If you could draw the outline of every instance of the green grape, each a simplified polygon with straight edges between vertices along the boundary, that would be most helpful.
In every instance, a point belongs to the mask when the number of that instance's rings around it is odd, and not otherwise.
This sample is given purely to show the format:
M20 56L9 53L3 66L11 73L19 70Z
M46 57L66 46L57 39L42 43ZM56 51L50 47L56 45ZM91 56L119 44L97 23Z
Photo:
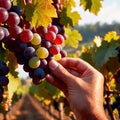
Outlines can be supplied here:
M39 47L36 51L36 56L37 54L38 58L44 59L48 57L49 53L47 49L44 47Z
M40 63L40 59L37 57L36 56L32 57L30 60L29 58L29 63L28 63L30 68L33 68L34 69L39 67L41 62Z
M38 33L34 33L33 35L33 39L31 41L32 44L35 45L39 45L41 42L41 37Z

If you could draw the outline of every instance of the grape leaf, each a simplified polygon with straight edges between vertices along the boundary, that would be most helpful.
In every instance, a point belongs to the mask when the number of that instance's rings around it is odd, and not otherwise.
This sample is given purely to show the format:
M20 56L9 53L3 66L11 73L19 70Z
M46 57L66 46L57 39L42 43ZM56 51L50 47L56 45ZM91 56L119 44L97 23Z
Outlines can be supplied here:
M5 59L8 64L8 67L10 72L14 77L18 77L18 72L14 70L19 67L18 66L17 60L14 54L15 53L13 53L8 50L6 50Z
M107 72L110 72L115 73L118 68L120 67L120 63L119 62L118 57L111 57L113 58L109 58L109 59L100 69L100 71L105 75L109 73Z
M104 37L104 40L110 42L111 42L112 39L117 40L120 38L119 34L118 36L116 32L117 31L110 31L112 32L108 32Z
M93 47L91 50L91 47L86 47L88 48L85 47L81 49L82 54L81 54L80 58L81 58L86 61L90 64L95 67L95 64L93 58L93 51L92 53Z
M47 82L44 80L45 81L41 81L43 82L37 86L33 84L30 88L30 93L34 94L37 99L44 102L46 104L48 104L52 102L53 98L55 98L59 99L61 95L62 96L64 95L60 93L62 92L55 87L51 85Z
M69 28L65 28L65 33L66 33L68 37L66 41L65 39L65 43L64 41L65 45L68 45L72 47L77 48L79 44L79 41L83 40L82 39L82 37L80 33L76 30L72 30Z
M76 4L75 0L60 0L60 3L65 6L68 5L72 6L73 7L77 6L76 5Z
M31 24L33 27L42 26L47 27L49 24L50 23L52 22L52 17L57 17L56 10L52 4L52 0L35 0L31 3L33 4L26 5L25 10L26 20L28 20Z
M65 25L65 26L69 25L72 26L77 25L80 19L81 19L80 15L77 11L73 11L72 13L72 8L69 4L65 7L63 7L61 14L61 19L60 20L61 24Z
M11 99L14 93L15 93L17 89L20 84L20 79L15 77L11 74L10 73L6 76L8 76L9 81L8 88L9 96Z
M94 59L97 66L99 68L108 61L110 57L114 57L117 56L117 50L116 49L119 45L120 47L120 42L118 41L116 42L115 40L111 40L111 42L103 41L100 47L96 48L95 55L94 53L93 59Z
M83 8L84 10L88 10L96 15L97 15L100 10L101 6L102 8L101 0L80 0L80 5L84 7Z

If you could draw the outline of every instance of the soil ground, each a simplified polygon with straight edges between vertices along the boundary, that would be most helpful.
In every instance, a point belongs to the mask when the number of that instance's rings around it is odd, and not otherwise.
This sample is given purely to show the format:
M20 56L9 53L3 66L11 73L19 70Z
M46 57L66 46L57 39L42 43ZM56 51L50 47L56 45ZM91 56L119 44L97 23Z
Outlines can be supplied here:
M46 106L46 107L38 101L33 97L29 95L25 95L25 96L21 98L23 99L20 99L18 103L12 107L11 111L7 113L9 114L6 115L6 120L60 120L59 117L59 113L56 109L52 108L52 114L50 111L49 107ZM64 115L63 120L71 120L71 118L67 116ZM0 115L0 120L4 120L3 117L3 115Z

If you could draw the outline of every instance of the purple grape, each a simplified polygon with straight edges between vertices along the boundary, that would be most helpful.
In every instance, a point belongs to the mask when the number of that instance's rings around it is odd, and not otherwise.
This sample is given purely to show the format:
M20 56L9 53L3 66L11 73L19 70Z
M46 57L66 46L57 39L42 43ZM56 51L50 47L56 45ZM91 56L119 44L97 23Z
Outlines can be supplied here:
M8 78L4 76L0 76L0 86L7 86L9 82Z
M34 78L41 79L43 79L44 78L46 74L44 70L40 68L38 68L34 70Z
M0 76L3 75L7 75L9 71L9 69L5 63L1 61L0 62Z
M24 51L24 54L25 58L29 59L35 55L35 48L31 47L27 47Z

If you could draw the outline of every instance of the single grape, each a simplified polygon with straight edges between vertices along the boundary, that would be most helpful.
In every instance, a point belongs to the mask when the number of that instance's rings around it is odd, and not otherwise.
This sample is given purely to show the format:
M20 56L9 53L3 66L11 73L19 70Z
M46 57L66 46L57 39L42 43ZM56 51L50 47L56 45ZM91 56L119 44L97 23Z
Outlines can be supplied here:
M41 79L43 79L45 76L46 75L44 70L40 68L38 68L34 70L34 78Z
M26 72L30 72L31 70L31 69L28 64L24 64L23 67L24 71Z
M39 67L40 65L40 59L39 58L35 56L36 57L31 57L33 58L29 59L29 63L28 63L30 67L31 68L35 69Z
M57 26L53 25L49 27L48 26L48 31L52 31L57 34L58 33L58 29Z
M62 57L62 58L67 56L67 52L66 51L62 49L61 51L60 49L60 53Z
M50 44L52 43L44 39L42 39L41 46L46 48L49 49L52 44Z
M61 59L61 54L59 53L53 56L55 58L53 59L57 61Z
M35 49L32 47L26 47L23 54L24 54L25 58L29 59L30 58L34 56L35 54Z
M53 42L55 40L56 36L55 32L51 31L48 31L45 35L45 39L51 42Z
M33 39L31 41L32 44L35 45L39 45L41 42L41 37L38 33L34 33L33 35Z
M36 54L39 58L43 59L47 58L49 54L48 50L44 47L40 47L36 50Z
M10 0L0 0L0 7L2 7L8 10L10 9L12 5Z
M9 69L6 64L7 63L5 63L2 61L0 61L0 76L3 75L1 76L6 75L7 75L9 71Z
M8 26L15 26L19 24L20 23L20 19L17 13L13 12L10 12L9 14L9 18L8 16L7 22Z
M1 23L5 22L8 18L8 13L6 9L1 7L0 8L0 23Z
M33 38L33 33L30 31L32 30L27 29L23 30L20 34L20 38L22 42L26 43L30 42Z
M10 37L13 38L17 38L20 33L22 32L22 28L18 26L13 26L9 28Z
M59 47L56 45L52 45L49 49L50 53L53 55L55 55L59 53L60 51Z
M44 38L45 34L47 33L48 29L41 26L40 26L36 28L36 32L42 37Z
M64 42L64 38L61 34L57 34L56 39L54 41L55 44L60 45Z

